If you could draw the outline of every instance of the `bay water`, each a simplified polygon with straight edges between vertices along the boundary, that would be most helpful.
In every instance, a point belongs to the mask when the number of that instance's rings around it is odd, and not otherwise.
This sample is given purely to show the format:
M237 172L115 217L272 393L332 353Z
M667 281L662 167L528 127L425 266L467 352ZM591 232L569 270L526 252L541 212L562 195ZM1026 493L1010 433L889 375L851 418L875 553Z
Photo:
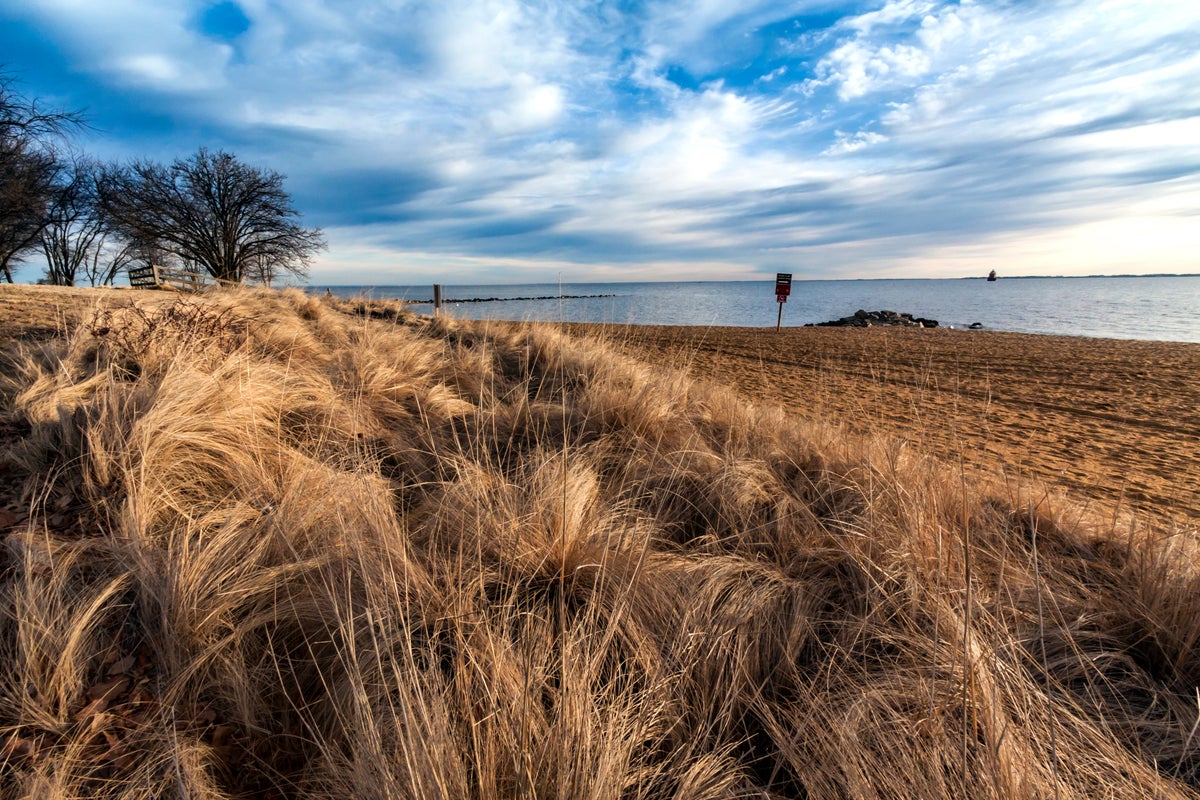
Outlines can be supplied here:
M797 326L850 316L857 310L888 310L936 320L944 327L965 328L977 322L984 330L1200 343L1200 275L1181 276L1057 277L1001 278L994 282L966 279L795 280L781 319L784 326ZM637 324L774 327L778 312L773 281L699 282L657 282L482 285L443 285L443 312L459 318ZM342 297L362 296L430 302L432 284L419 286L315 286L308 291L330 291ZM432 313L432 304L415 306L417 313ZM493 298L488 302L455 302Z

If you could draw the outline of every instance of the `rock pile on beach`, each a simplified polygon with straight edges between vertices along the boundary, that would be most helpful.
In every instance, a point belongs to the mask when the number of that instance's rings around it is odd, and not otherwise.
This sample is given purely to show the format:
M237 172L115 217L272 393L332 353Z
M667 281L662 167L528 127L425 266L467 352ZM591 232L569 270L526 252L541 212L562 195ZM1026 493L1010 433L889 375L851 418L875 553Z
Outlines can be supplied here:
M915 318L910 314L884 310L870 312L860 309L851 316L814 324L819 327L858 327L889 326L935 328L939 326L938 321L924 318ZM807 327L815 326L812 322Z

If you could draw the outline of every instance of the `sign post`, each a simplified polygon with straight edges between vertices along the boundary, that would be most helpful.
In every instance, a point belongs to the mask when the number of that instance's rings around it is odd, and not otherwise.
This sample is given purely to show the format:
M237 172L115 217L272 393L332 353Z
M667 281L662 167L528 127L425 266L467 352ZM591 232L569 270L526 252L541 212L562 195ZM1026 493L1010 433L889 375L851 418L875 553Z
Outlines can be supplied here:
M775 291L779 306L776 331L779 332L781 328L783 304L786 302L791 290L792 273L777 273Z

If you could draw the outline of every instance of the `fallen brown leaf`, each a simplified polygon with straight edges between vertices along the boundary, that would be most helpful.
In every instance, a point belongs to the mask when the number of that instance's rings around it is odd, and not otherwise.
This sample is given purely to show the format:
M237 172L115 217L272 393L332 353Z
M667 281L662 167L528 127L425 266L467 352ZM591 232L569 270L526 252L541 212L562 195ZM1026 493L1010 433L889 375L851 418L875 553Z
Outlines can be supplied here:
M128 688L130 681L128 677L121 676L102 682L95 684L87 690L87 697L91 700L109 700Z
M116 661L109 666L106 673L108 676L112 676L128 672L133 666L135 662L135 657L131 654Z
M90 702L77 711L74 715L75 721L81 721L99 715L106 710L109 701L105 698L99 698Z
M228 725L220 725L213 728L212 739L212 745L217 748L221 748L227 746L230 742L234 734L234 730L232 726Z
M14 733L7 736L2 747L0 745L0 756L5 760L15 757L25 757L32 754L36 745L33 740L22 738L18 734Z

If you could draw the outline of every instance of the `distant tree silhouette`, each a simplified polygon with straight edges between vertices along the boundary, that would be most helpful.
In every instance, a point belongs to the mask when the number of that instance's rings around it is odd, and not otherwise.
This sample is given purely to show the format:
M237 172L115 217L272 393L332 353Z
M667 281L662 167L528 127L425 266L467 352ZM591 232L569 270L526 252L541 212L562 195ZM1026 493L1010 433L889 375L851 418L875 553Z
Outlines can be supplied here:
M299 216L283 186L284 176L274 171L250 167L228 152L200 149L193 157L167 165L141 160L126 166L107 169L100 183L100 202L112 228L128 241L156 243L185 263L195 265L217 278L238 282L283 272L304 277L310 257L326 245L320 229L305 228L296 223Z
M0 71L0 273L7 282L13 282L13 267L38 246L46 220L46 214L60 166L56 148L70 128L81 124L79 115L71 112L48 111L16 91L11 77Z

